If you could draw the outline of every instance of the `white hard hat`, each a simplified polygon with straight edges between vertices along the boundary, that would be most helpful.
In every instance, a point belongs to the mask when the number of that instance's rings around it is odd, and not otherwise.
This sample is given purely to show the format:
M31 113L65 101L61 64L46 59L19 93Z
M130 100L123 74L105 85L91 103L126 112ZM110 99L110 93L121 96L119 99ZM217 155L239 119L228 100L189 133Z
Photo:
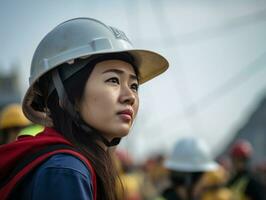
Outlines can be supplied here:
M172 153L168 159L166 159L165 164L164 162L165 167L171 170L181 172L199 172L210 171L214 170L218 168L218 165L211 157L210 151L206 143L202 140L198 138L190 137L186 138L184 138L177 141L175 145Z

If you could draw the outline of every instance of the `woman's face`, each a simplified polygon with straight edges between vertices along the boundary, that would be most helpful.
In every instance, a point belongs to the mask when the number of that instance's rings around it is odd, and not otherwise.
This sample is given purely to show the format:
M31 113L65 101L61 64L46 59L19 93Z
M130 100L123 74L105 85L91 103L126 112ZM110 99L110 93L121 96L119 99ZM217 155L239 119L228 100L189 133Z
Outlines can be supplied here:
M79 103L79 111L84 121L91 126L101 132L106 139L111 140L116 137L122 137L128 134L137 113L139 105L138 90L138 83L136 74L131 64L120 60L108 60L97 63L86 83L82 98Z

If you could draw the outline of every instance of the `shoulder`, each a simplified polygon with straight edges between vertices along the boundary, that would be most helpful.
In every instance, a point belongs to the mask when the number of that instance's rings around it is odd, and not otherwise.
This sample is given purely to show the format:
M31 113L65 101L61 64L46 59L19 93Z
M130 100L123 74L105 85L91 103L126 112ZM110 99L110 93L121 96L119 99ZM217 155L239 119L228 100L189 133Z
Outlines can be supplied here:
M72 155L68 154L57 154L55 155L54 155L48 159L39 167L38 171L47 170L63 170L75 173L79 173L87 178L89 178L91 177L90 172L84 163L78 158Z
M78 158L72 155L66 154L57 154L52 156L43 163L35 170L24 180L23 185L21 189L21 193L22 199L27 199L30 197L34 200L41 200L48 199L52 200L61 199L93 199L93 186L92 182L91 174L84 163Z

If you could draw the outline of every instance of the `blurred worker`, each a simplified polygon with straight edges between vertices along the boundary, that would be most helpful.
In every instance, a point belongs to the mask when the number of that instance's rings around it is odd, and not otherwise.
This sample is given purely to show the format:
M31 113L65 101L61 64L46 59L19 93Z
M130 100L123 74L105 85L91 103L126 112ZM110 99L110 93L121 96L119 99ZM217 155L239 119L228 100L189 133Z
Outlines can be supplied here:
M127 151L120 149L116 149L114 155L114 159L119 175L119 180L117 180L117 186L118 194L122 200L142 200L140 186L141 188L141 180L137 173L134 171L133 160Z
M228 178L228 174L226 170L221 166L220 167L213 171L211 171L205 172L197 185L195 189L195 193L198 194L201 200L232 200L232 195L230 190L225 185Z
M261 160L255 167L256 178L257 177L258 177L260 181L263 185L266 191L266 160Z
M214 171L219 169L219 165L212 159L208 147L204 141L197 138L190 137L188 138L184 138L180 140L175 144L174 149L172 153L165 163L165 167L170 170L170 178L172 183L170 187L163 192L162 196L166 200L190 200L203 199L204 195L203 193L209 192L205 186L207 185L202 183L202 179L206 173ZM226 200L230 199L230 190L222 191L220 186L215 188L212 192L212 196L209 195L206 199L221 200Z
M6 144L16 140L17 137L20 131L24 128L31 124L31 123L24 115L22 111L22 108L20 104L10 104L3 108L3 109L0 115L0 132L1 130L0 137L0 144Z
M160 153L155 155L150 158L150 166L147 166L147 173L148 177L151 181L157 191L160 193L169 185L168 176L168 171L164 166L165 157L164 155Z
M232 191L234 199L235 200L246 200L244 199L253 200L260 200L265 199L265 192L263 191L263 187L261 183L252 175L249 169L249 162L251 158L253 150L252 146L251 145L247 140L241 139L237 141L233 144L233 145L230 152L230 156L232 163L232 176L228 183L228 185Z

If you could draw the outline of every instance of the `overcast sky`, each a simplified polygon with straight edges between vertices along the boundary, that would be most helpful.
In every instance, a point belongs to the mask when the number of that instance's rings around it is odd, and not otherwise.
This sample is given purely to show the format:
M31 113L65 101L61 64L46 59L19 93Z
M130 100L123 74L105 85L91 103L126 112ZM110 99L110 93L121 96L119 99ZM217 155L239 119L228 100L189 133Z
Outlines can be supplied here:
M143 48L153 50L163 54L169 60L170 66L168 71L161 76L143 85L140 90L141 103L139 115L134 128L129 137L124 140L121 146L128 149L135 157L139 158L151 152L162 150L167 151L172 148L173 143L179 138L188 135L196 135L205 139L215 154L231 138L235 132L248 118L265 94L266 80L266 2L262 0L229 0L219 1L207 0L203 1L169 0L131 0L99 0L95 1L81 0L52 0L48 1L32 0L0 0L0 69L2 73L10 73L12 65L19 64L19 86L22 95L26 92L31 60L35 49L44 35L61 22L76 17L89 17L99 19L105 23L119 28L125 32L137 48Z

